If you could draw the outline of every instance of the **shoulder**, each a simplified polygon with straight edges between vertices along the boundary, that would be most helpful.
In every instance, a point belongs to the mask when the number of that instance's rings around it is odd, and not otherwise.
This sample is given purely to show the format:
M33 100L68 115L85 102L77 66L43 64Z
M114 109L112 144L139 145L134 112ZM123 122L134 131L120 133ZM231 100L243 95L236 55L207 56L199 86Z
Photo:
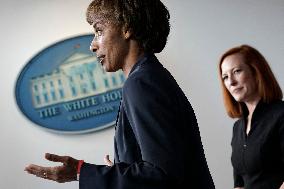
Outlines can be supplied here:
M267 112L269 115L283 119L284 119L284 102L281 100L277 100L279 101L275 101L269 104L268 103L267 110L268 108Z
M152 58L150 58L142 64L137 66L129 76L125 82L124 84L123 91L126 92L146 92L155 93L153 92L162 93L167 93L178 87L178 85L175 80L169 72L163 66L157 59L155 56Z
M282 129L283 131L284 127L284 103L282 100L278 100L264 105L262 109L263 111L263 113L261 115L261 120L266 123L266 124L271 125L271 130L277 129L275 130Z
M138 66L129 76L125 82L122 91L122 97L125 104L137 105L144 106L157 106L155 105L171 106L176 100L178 95L182 93L179 87L168 71L158 62L149 61L144 64Z
M284 112L284 101L280 100L276 101L272 103L271 102L271 106L274 108L272 109L276 109L276 111Z
M167 76L168 77L172 75L163 67L163 66L155 56L154 55L149 57L148 56L147 60L135 67L135 68L129 76L129 77L127 80L130 82L137 79L144 80L152 79L156 79Z
M160 99L169 99L168 96L169 94L167 90L167 87L164 87L162 83L155 77L150 77L147 72L145 74L135 73L135 76L134 74L125 81L122 91L122 94L124 101L130 101L134 102L139 103L155 99L155 100Z
M236 127L237 127L243 123L244 119L242 116L241 118L240 118L235 121L233 126Z
M151 82L149 75L150 74L146 71L144 71L139 68L139 70L138 70L130 76L127 79L124 84L123 88L123 92L124 94L128 94L134 92L139 94L139 93L144 91L145 92L151 88L155 85L155 82Z
M270 104L270 115L271 113L270 117L275 120L276 120L277 124L276 123L276 128L277 128L282 138L283 138L284 132L284 102L280 100Z
M236 145L242 140L244 125L243 126L244 120L241 118L236 121L235 122L233 126L232 133L231 144L233 148Z
M241 125L243 124L244 120L245 119L241 118L239 119L234 122L233 129L233 133L236 133L241 131Z

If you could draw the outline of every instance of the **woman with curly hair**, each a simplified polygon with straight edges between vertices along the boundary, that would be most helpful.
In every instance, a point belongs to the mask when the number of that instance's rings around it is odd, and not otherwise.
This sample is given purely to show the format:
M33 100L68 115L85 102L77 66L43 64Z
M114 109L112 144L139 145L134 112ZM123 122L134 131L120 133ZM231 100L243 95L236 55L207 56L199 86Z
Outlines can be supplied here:
M46 159L53 161L62 162L64 166L48 168L34 165L25 168L30 173L42 177L60 182L75 181L78 169L80 189L104 189L108 188L123 189L168 189L178 188L213 189L214 185L207 165L196 119L194 112L186 97L172 76L162 65L154 54L162 51L166 44L170 29L169 20L170 16L166 7L158 0L93 0L87 10L87 21L94 29L95 35L90 47L91 51L95 52L98 59L105 71L110 72L122 70L127 79L123 87L121 104L115 129L114 146L114 163L106 156L105 160L107 165L99 165L91 164L68 157L47 154Z

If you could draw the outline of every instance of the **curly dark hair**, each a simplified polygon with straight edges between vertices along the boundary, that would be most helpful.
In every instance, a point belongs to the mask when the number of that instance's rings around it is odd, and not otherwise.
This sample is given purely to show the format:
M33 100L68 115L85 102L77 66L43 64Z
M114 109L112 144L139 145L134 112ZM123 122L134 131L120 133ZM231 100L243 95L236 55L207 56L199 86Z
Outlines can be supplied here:
M154 53L158 53L162 51L166 45L168 36L170 31L170 22L169 24L170 15L167 9L163 3L159 0L93 0L87 8L86 17L88 23L91 24L97 19L102 19L111 23L121 26L125 27L131 30L133 39L137 40L139 45L145 52Z

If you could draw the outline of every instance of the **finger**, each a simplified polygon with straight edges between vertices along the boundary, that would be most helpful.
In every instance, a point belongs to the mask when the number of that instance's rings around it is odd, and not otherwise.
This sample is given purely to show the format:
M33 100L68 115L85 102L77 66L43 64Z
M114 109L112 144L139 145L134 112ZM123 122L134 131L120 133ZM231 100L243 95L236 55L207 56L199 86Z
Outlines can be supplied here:
M37 165L32 164L28 166L25 168L25 172L26 171L30 174L32 174L42 178L47 178L47 171L48 173L50 168L46 167L39 166Z
M25 171L26 171L32 174L37 173L35 172L39 172L44 168L42 167L37 165L32 164L28 165L26 168L25 166Z
M106 155L104 158L104 163L105 161L106 165L111 166L113 165L113 162L109 160L109 155Z
M45 156L46 159L50 161L57 162L65 163L66 157L65 156L61 156L54 154L46 153Z
M26 171L30 174L32 174L38 177L42 178L59 182L60 176L59 178L58 172L57 170L61 168L60 166L52 167L44 167L36 165L31 164L25 168L25 172Z

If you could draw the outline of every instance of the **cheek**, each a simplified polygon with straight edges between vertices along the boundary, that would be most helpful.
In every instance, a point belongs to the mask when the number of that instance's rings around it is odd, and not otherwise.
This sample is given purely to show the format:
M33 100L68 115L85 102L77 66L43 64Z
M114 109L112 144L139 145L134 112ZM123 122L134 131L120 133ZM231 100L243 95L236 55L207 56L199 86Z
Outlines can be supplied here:
M97 38L97 43L102 46L103 44L103 40L101 36L98 40Z
M252 81L251 82L249 86L248 86L252 92L256 92L258 87L257 88L256 82Z
M223 83L226 89L229 91L229 85L228 81L223 81Z
M250 77L246 76L248 77L243 77L242 79L242 83L249 88L252 89L256 88L256 83L254 78Z

